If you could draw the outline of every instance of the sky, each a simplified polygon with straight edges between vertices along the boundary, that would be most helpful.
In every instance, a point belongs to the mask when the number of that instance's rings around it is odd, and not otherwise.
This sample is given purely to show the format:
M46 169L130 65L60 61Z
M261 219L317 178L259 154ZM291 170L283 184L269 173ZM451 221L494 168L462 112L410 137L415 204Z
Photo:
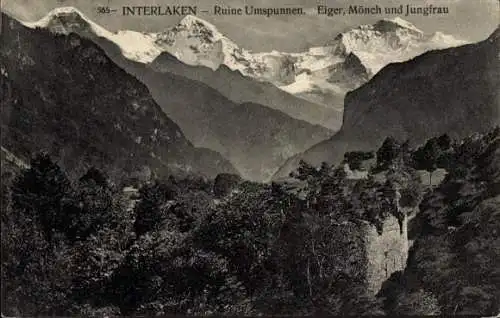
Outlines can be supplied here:
M431 5L448 7L450 12L448 15L411 16L403 18L427 33L439 31L474 43L487 38L498 25L500 18L500 0L343 0L176 0L0 0L2 10L15 18L27 21L39 20L53 8L64 6L76 7L94 21L112 31L125 29L149 32L161 31L177 23L182 18L177 16L141 16L101 15L97 13L97 6L109 6L120 11L122 6L153 5L196 5L201 9L211 10L214 4L235 7L249 5L265 7L301 6L310 14L299 16L276 16L269 18L261 16L216 16L205 13L199 13L199 17L214 24L220 31L244 48L258 52L275 50L290 52L299 52L311 47L324 45L333 39L338 33L362 24L371 24L383 18L393 18L398 15L381 15L357 16L353 15L329 17L315 14L315 9L319 4L334 7L344 7L352 4L361 5L377 5L384 7L404 5L421 6Z

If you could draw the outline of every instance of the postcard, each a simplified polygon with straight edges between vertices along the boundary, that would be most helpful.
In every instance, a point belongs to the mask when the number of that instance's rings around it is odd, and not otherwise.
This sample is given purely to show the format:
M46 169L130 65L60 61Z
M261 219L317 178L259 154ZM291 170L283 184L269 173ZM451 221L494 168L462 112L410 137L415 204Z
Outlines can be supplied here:
M497 0L316 0L99 0L2 0L0 24L2 275L2 317L62 316L116 317L120 316L217 315L256 316L349 315L455 315L494 316L500 313L500 6Z

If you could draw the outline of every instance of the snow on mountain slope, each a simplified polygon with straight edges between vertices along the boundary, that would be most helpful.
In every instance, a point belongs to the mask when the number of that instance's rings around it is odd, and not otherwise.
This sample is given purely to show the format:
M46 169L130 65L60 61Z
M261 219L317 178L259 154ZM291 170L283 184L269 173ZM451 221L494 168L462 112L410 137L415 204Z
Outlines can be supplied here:
M154 60L162 51L155 44L155 34L150 34L127 30L114 33L109 31L95 23L76 8L72 7L61 7L53 10L40 20L35 22L21 22L26 26L32 28L38 27L48 29L56 33L68 34L75 31L82 32L90 32L98 36L106 38L118 45L122 51L123 55L127 58L142 63L148 63Z
M263 81L268 81L293 94L312 92L335 94L343 93L356 88L370 78L333 83L329 78L338 76L330 73L335 71L339 72L347 70L338 66L345 62L345 58L352 53L356 55L366 69L366 73L371 77L389 63L405 61L432 49L444 48L464 44L464 42L441 34L427 36L412 24L400 18L384 19L372 25L364 25L340 34L329 46L312 48L305 52L297 53L272 52L254 53L240 47L218 31L214 25L193 16L187 16L178 24L165 32L157 34L156 44L186 64L205 66L215 70L221 65L225 65L232 70L238 70L244 75Z
M391 63L409 60L429 50L446 48L465 44L465 42L439 32L428 36L412 24L400 18L381 20L372 25L365 25L354 28L338 35L328 46L311 48L307 51L299 53L269 52L254 53L239 46L220 32L213 24L191 15L186 16L176 25L162 32L156 33L144 33L132 31L120 31L113 33L97 25L75 8L66 7L53 10L38 22L24 24L31 27L43 27L59 33L68 33L75 29L87 31L106 38L117 44L126 58L143 63L150 63L163 52L170 53L183 63L194 66L202 66L216 70L222 65L247 77L260 81L269 82L287 92L315 103L341 110L343 106L343 98L348 91L358 88L385 66Z
M446 48L465 44L465 41L457 40L451 36L447 36L441 33L437 33L432 35L426 35L420 30L410 23L400 18L393 19L384 19L379 21L373 25L364 25L344 33L339 34L334 42L337 54L345 56L346 54L353 53L357 55L368 70L374 75L382 68L390 63L406 61L415 57L429 50Z
M155 44L162 48L187 64L194 65L203 65L216 70L222 63L232 69L239 69L245 66L237 61L243 59L247 60L251 58L250 54L246 51L239 49L237 45L218 31L215 26L194 16L188 15L181 20L177 25L166 31L157 34Z
M396 17L392 19L384 19L381 21L385 21L391 23L396 24L409 30L418 33L423 34L423 32L417 28L411 23L399 17Z
M279 86L281 89L310 101L339 109L343 109L343 100L347 92L357 88L366 82L384 67L391 63L407 61L430 50L447 48L462 45L466 42L439 32L431 35L427 35L412 24L400 18L384 19L372 25L363 25L340 34L327 46L315 51L300 55L296 64L297 76L292 84ZM315 59L314 63L310 63L312 52ZM318 64L324 67L318 70Z
M220 65L224 65L234 71L236 70L246 76L252 77L264 81L268 81L274 83L291 83L295 74L293 69L294 61L289 55L277 52L266 54L253 53L239 46L231 40L218 31L215 26L205 21L194 16L188 15L173 27L156 35L157 39L155 43L163 50L171 54L183 62L189 65L199 65L208 67L214 70L218 69Z
M75 7L61 7L53 10L40 20L35 22L21 22L26 26L32 28L38 27L48 29L53 32L67 34L71 32L90 32L98 36L106 38L119 46L124 56L134 61L142 63L150 63L163 52L168 52L184 63L190 65L199 65L208 67L215 70L221 65L225 65L231 69L240 71L243 75L273 82L281 82L279 77L286 63L291 64L287 56L280 56L271 54L259 55L238 47L235 43L218 31L215 26L203 20L191 15L187 15L176 25L163 32L155 33L148 33L126 30L115 32L111 32L95 23Z

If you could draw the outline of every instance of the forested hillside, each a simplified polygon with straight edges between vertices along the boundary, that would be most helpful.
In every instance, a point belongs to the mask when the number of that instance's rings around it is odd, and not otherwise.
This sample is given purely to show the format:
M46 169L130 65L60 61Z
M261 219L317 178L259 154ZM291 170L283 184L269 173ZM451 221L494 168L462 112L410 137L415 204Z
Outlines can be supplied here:
M317 168L303 163L288 182L262 184L245 181L231 174L220 174L213 180L195 177L154 180L141 184L137 190L110 183L105 173L92 167L78 179L70 179L54 160L44 153L35 154L28 167L20 167L10 186L2 186L2 307L5 315L28 316L43 315L72 316L198 314L274 315L345 314L497 314L499 307L499 179L500 128L487 134L458 141L442 135L414 149L389 137L376 153L351 152L345 155L344 165L333 167L325 164ZM415 240L410 250L407 269L392 275L377 295L367 288L371 283L367 271L375 265L367 256L366 228L373 228L378 236L385 236L384 223L391 218L403 223L409 213L417 213L411 226ZM435 187L427 180L420 180L417 170L426 170L432 174L438 167L448 172L444 181Z
M92 42L73 34L66 36L55 35L46 30L26 28L2 12L0 42L0 74L1 146L27 162L34 152L46 151L56 158L69 175L81 175L92 165L106 170L113 181L126 177L143 179L152 174L166 175L173 174L182 174L187 171L214 177L221 172L237 173L236 169L220 154L207 149L194 147L177 124L164 114L151 96L146 86L112 62L102 49Z
M386 285L383 293L387 298L387 309L399 314L426 314L429 310L435 312L440 306L442 314L451 315L494 315L500 311L500 146L500 131L498 128L485 136L477 135L467 138L448 155L447 174L446 178L434 191L427 193L420 206L420 212L414 221L415 242L410 254L406 270L402 273L396 273ZM428 302L430 294L435 296L433 304Z

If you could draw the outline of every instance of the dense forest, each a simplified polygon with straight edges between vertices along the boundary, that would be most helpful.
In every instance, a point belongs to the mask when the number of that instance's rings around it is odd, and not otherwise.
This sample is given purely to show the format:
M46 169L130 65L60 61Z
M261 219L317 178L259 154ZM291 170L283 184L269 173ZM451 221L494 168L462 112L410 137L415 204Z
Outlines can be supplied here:
M303 162L287 181L264 184L245 181L232 174L220 174L213 180L194 176L186 178L172 177L138 184L127 180L112 180L104 172L92 167L78 179L73 179L46 153L35 153L28 167L19 167L2 159L2 313L9 316L117 316L181 314L196 315L216 314L235 315L304 315L319 314L342 315L462 314L491 315L500 312L500 127L484 135L475 135L462 140L453 140L445 135L431 139L415 149L388 137L376 152L346 152L342 165L314 167ZM365 272L368 265L363 255L364 242L358 229L362 224L370 224L382 232L381 224L388 216L403 220L405 211L415 211L408 225L412 243L405 271L395 272L376 295L368 292ZM432 180L437 168L448 172L442 181ZM419 177L425 170L430 179Z

